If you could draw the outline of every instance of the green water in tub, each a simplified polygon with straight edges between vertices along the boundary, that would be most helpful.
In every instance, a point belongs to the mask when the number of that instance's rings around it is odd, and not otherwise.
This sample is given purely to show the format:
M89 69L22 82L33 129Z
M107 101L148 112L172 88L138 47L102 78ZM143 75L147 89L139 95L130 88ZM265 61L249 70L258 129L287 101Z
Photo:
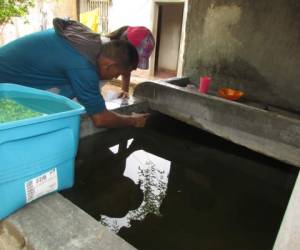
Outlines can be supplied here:
M25 119L41 116L44 114L42 113L38 112L26 107L27 106L22 105L11 99L5 98L1 98L0 101L0 123L10 122Z

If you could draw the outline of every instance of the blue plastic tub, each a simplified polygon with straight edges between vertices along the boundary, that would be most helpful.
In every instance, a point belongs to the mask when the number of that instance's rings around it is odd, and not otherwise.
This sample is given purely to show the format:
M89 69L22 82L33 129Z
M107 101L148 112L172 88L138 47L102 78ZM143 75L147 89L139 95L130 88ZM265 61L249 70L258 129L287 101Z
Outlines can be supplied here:
M49 92L13 84L0 83L0 98L8 98L22 105L45 115L11 122L0 123L0 219L2 219L26 204L46 194L56 191L71 187L74 180L74 160L76 155L79 137L80 114L84 113L84 108L79 104L67 98Z

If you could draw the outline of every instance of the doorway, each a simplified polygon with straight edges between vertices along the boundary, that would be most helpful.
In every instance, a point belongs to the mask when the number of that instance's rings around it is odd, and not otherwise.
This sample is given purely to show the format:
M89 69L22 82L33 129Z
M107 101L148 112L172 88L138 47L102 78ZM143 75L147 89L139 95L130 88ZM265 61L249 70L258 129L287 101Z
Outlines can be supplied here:
M154 76L160 78L168 78L177 76L179 56L180 52L180 46L182 30L183 15L184 7L184 3L159 3L158 6L157 32L156 41L156 46L154 68Z

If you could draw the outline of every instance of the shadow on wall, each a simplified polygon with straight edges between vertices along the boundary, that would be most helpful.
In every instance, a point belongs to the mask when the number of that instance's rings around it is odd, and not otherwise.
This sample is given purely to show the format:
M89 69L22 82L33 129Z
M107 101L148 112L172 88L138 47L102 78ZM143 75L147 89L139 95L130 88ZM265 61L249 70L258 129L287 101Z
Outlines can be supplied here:
M289 104L286 100L282 98L275 92L271 82L270 82L253 66L247 61L241 58L237 58L230 62L224 60L217 64L207 66L202 60L198 60L197 67L199 70L200 75L213 75L213 82L211 86L211 91L215 92L222 87L227 87L236 89L241 90L245 92L245 96L246 97L242 98L267 105L277 106L266 100L262 102L261 96L268 96L268 99L275 98L278 107L282 107L289 106ZM293 111L297 113L294 109Z
M299 113L300 109L298 98L299 88L298 82L299 72L296 66L300 59L298 33L293 24L291 16L295 16L293 22L298 20L295 15L296 10L290 8L297 7L292 0L284 1L264 1L257 3L246 1L238 1L234 4L226 4L221 0L212 2L211 0L207 0L200 3L195 0L190 0L193 7L190 12L187 26L188 30L185 57L184 75L189 76L192 82L198 85L199 77L205 75L211 75L213 79L212 90L216 91L219 87L232 87L245 92L245 99ZM267 7L270 12L263 12ZM277 10L282 10L279 16Z
M197 64L197 68L200 69L201 74L205 74L212 75L214 80L212 86L212 90L216 91L219 87L228 87L240 89L246 93L248 98L253 100L257 100L255 93L260 90L260 94L264 94L273 95L271 83L266 80L264 76L262 76L258 70L246 61L240 58L237 58L231 62L224 60L218 64L207 66L205 64L202 60L199 60Z
M251 65L245 60L238 56L240 50L243 49L243 44L233 33L233 27L237 26L240 21L242 15L242 11L241 7L236 5L224 6L219 6L211 5L208 9L204 20L203 33L201 38L202 46L198 51L199 58L196 64L202 76L203 75L211 75L213 78L212 90L215 91L220 87L229 87L238 89L244 91L249 99L257 101L255 92L259 90L261 94L271 93L272 89L270 83L260 74L256 68ZM258 84L260 87L258 90Z

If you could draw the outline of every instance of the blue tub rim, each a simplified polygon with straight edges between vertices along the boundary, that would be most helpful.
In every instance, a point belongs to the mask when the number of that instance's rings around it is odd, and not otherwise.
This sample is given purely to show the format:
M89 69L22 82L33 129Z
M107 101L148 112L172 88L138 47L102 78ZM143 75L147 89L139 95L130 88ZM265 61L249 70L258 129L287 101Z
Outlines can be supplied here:
M45 122L51 120L59 119L83 114L86 113L85 108L80 104L68 98L58 94L50 92L46 90L42 90L30 87L29 87L14 83L0 83L0 92L4 90L14 91L40 95L56 99L64 103L69 106L73 110L64 111L57 113L52 114L48 114L45 116L41 116L25 119L14 121L7 122L0 124L0 131L12 128L33 124Z

